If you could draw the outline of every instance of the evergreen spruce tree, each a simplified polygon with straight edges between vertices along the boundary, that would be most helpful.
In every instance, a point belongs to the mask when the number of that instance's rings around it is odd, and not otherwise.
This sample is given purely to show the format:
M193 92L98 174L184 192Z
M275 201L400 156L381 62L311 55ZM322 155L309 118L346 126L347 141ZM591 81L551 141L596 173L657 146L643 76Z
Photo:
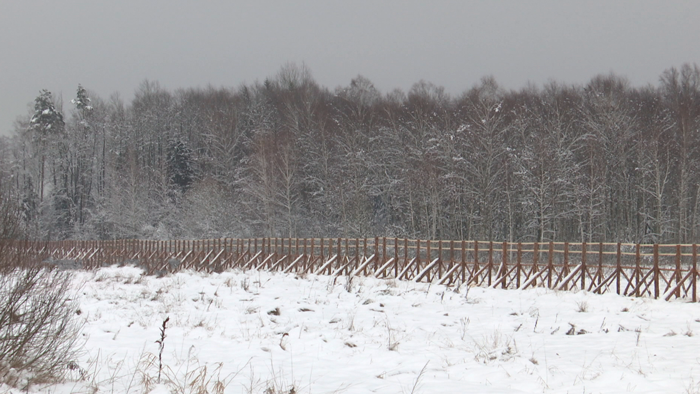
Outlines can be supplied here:
M60 133L65 125L63 117L63 114L56 109L52 95L48 90L43 89L35 100L34 113L30 121L30 128L43 136L50 134Z
M38 147L39 154L41 155L41 167L39 191L40 197L40 201L43 201L44 195L45 166L47 145L49 137L55 135L61 134L65 125L63 114L57 110L51 92L45 89L43 89L35 100L34 110L34 114L31 118L29 128L36 133L34 140Z
M92 110L92 106L89 105L91 100L88 96L86 90L79 84L77 92L76 98L71 100L71 103L74 104L79 111L88 111Z
M66 129L67 149L71 158L66 169L71 176L67 177L63 188L64 198L55 201L55 210L65 219L60 221L66 233L76 230L82 232L81 228L89 218L88 214L93 205L92 186L96 157L96 138L93 121L91 101L86 90L79 84L75 98L70 101L76 108L71 121Z

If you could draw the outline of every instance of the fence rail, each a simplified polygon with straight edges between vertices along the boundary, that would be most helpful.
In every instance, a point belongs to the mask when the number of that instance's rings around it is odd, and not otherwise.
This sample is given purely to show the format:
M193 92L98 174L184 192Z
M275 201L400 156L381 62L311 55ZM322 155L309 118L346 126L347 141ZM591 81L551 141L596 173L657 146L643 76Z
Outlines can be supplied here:
M235 268L332 275L359 275L438 283L450 286L461 284L507 288L544 287L563 290L583 290L599 293L612 292L628 296L661 298L666 300L681 298L697 303L697 244L663 244L528 242L519 243L454 240L422 240L377 237L373 238L313 238L304 239L274 238L183 240L154 241L148 240L70 241L2 241L0 249L5 257L62 263L69 262L87 269L116 264L133 264L141 266L151 275L187 269L215 272Z

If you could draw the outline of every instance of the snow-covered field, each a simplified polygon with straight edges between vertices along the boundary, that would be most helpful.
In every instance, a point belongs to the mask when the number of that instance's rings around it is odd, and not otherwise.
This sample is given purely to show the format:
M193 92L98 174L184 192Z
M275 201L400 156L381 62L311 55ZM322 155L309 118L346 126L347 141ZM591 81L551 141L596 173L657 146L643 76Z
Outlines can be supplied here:
M689 303L534 289L524 291L475 288L453 289L434 285L357 277L305 276L254 271L211 274L187 272L161 278L145 276L135 267L111 267L92 272L76 272L75 283L79 290L80 317L85 319L85 354L72 374L74 379L59 386L35 387L30 391L46 393L135 393L200 392L259 393L700 393L700 305ZM167 316L160 385L157 381L160 329Z

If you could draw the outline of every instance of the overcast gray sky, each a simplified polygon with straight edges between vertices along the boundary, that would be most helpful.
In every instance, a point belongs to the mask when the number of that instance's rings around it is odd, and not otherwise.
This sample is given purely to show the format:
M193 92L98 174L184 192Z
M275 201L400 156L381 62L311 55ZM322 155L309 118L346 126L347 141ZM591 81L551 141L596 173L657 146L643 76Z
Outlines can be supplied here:
M518 89L530 82L540 85L550 79L571 83L584 83L597 74L613 72L627 77L635 85L656 84L662 70L685 63L700 63L700 0L634 1L630 0L580 1L410 1L406 0L290 1L232 1L127 0L101 1L67 0L0 0L0 133L8 134L16 117L27 113L27 107L44 87L69 102L79 83L105 98L117 90L127 101L143 79L155 80L168 89L213 85L233 87L274 75L285 62L307 63L317 82L332 89L361 74L370 79L383 93L398 87L407 91L412 84L422 79L444 86L449 93L456 95L475 84L485 75L494 75L503 88Z

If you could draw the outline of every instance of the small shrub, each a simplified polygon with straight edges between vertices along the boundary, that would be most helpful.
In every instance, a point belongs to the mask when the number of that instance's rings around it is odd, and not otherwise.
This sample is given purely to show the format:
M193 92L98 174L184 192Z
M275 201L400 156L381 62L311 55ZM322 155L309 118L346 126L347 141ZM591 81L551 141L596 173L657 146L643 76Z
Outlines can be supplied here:
M498 359L505 361L512 359L518 352L516 343L512 336L504 336L499 331L495 331L490 335L484 336L481 341L473 340L478 349L475 355L475 360L485 364Z
M345 290L349 293L352 293L353 288L353 284L355 277L351 275L347 275L346 277L346 281L344 286Z
M25 389L33 383L56 382L64 378L70 367L74 366L80 349L78 342L82 325L77 314L78 308L70 294L71 276L69 272L46 268L39 265L29 265L21 268L5 268L0 273L0 362L0 383Z
M581 302L577 302L577 312L582 313L588 312L589 310L589 306L587 302L588 301L579 301Z

